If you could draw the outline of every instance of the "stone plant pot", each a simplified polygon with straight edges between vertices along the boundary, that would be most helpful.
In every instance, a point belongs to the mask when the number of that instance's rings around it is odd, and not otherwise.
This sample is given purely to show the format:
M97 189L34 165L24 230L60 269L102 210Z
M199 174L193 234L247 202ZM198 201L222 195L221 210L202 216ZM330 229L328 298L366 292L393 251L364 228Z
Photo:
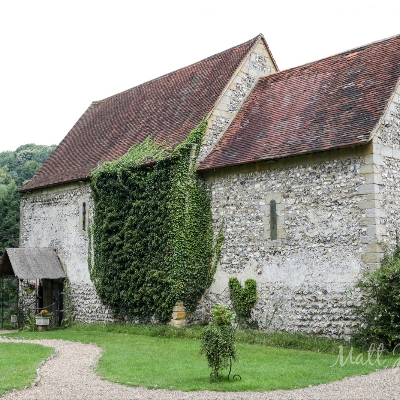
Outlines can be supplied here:
M35 318L39 333L41 331L46 331L50 322L50 318L48 317L37 317Z

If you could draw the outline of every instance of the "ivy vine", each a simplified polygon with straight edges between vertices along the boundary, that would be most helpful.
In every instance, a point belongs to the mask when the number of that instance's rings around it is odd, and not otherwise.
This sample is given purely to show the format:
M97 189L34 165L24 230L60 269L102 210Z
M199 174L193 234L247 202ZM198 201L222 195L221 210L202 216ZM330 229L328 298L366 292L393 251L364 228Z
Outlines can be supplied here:
M211 200L210 193L205 183L196 174L196 162L208 122L203 120L190 134L187 139L173 150L148 138L140 144L132 147L126 155L115 161L105 163L91 172L91 186L94 202L94 220L90 231L93 250L89 251L89 262L91 277L103 302L111 307L117 315L146 321L154 317L162 323L171 319L171 310L176 301L183 301L189 314L194 311L201 296L212 281L221 248L223 238L221 229L215 242L212 225Z
M63 282L63 308L62 313L63 311L63 317L61 323L61 325L65 328L66 328L70 327L73 323L74 322L76 313L75 313L72 299L71 286L69 279L66 277Z

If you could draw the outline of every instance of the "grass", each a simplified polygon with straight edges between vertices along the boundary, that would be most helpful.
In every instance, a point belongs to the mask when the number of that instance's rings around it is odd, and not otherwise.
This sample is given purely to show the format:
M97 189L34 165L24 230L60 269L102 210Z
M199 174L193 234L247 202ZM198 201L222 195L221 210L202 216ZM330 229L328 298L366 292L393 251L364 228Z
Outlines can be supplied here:
M26 386L30 386L36 377L36 370L40 362L50 356L54 351L53 349L39 345L22 343L0 343L0 396L6 392L15 389L20 389Z
M339 363L333 364L338 360L339 346L343 345L344 360L351 349L344 342L318 337L278 333L268 334L256 331L238 331L238 340L239 362L234 363L232 373L239 373L243 378L239 381L226 381L227 371L223 371L225 379L211 384L205 357L199 356L199 343L202 327L179 329L166 326L142 326L107 324L95 325L76 325L66 330L57 330L46 332L22 332L10 335L28 338L54 338L98 344L104 350L96 371L107 380L114 381L130 386L143 386L150 388L180 389L184 391L199 390L232 391L262 391L278 389L289 389L329 382L353 375L369 373L381 367L375 361L376 357L372 357L371 362L367 362L367 353L363 353L363 358L356 361L357 351L352 354L353 362ZM384 355L385 366L392 366L396 360L395 356Z

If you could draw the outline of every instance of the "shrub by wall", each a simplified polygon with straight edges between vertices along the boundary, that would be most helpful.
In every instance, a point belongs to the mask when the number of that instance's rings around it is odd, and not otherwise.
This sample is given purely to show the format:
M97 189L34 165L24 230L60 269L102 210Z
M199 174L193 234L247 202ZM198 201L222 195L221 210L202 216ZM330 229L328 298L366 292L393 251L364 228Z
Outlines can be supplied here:
M382 344L390 350L396 347L400 342L400 248L398 245L392 254L386 254L379 268L366 274L363 280L359 281L357 286L361 288L364 298L362 305L358 307L357 311L362 323L353 334L352 339L354 343L368 349L373 343L377 345Z
M236 277L231 277L229 281L230 298L232 302L233 308L235 311L238 324L242 327L254 328L258 328L258 324L256 320L252 320L251 311L258 299L256 280L252 279L248 279L245 281L244 288L241 285L239 281Z

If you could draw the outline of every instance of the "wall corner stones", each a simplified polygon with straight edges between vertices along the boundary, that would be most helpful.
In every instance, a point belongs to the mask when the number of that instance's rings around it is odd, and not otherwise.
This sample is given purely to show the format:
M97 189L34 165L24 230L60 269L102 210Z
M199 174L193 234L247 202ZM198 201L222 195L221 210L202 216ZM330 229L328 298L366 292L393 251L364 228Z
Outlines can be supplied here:
M400 200L400 87L398 85L396 91L373 137L372 142L374 153L373 161L375 167L373 172L375 184L379 187L379 193L371 194L371 201L375 201L375 208L376 230L377 242L384 242L391 246L396 245L396 237L399 232L400 226L400 214L399 210ZM367 211L371 214L373 210Z
M381 169L384 164L384 158L380 151L380 147L374 138L369 146L372 152L364 156L364 163L359 172L364 176L364 183L358 187L358 193L367 195L367 199L361 200L358 205L362 213L362 217L360 220L360 224L362 231L361 243L365 244L364 250L361 255L361 259L365 265L365 269L371 270L379 266L382 259L384 251L380 243L387 241L387 234L386 227L381 224L381 218L386 216L385 210L381 208L382 186L382 182Z
M173 308L172 317L170 323L173 326L178 328L182 327L186 325L186 313L185 308L182 301L178 301Z

